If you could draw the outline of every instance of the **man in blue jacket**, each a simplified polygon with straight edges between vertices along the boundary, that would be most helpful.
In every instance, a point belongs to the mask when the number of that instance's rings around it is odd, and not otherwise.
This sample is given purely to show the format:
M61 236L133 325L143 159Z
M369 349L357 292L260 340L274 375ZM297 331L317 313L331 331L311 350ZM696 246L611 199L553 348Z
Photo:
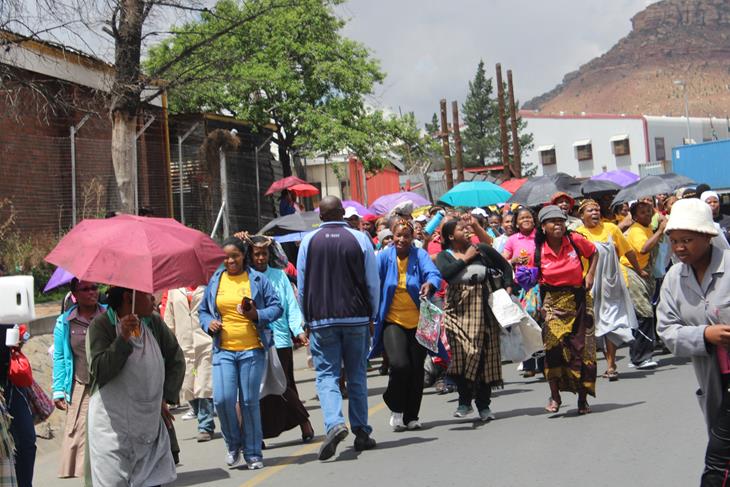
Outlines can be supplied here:
M368 424L367 384L366 365L369 346L370 326L378 312L380 286L377 263L371 243L365 234L349 227L343 219L345 213L339 198L328 196L320 202L320 218L323 222L319 229L305 236L300 246L297 264L298 272L298 284L304 317L311 330L310 347L316 372L316 384L327 433L319 452L319 460L326 460L334 456L337 446L348 434L342 410L342 396L338 386L343 362L347 377L347 391L349 399L349 420L356 437L354 442L355 450L360 451L374 448L376 443L370 436L372 429Z

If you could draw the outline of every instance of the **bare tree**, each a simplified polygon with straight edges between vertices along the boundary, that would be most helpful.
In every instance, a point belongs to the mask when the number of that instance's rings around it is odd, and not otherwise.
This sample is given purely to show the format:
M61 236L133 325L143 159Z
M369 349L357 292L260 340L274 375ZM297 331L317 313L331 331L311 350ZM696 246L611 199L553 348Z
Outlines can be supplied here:
M163 90L192 81L194 75L186 76L187 70L176 69L176 78L159 82L165 77L199 50L218 39L272 11L296 4L296 0L242 0L245 14L232 18L221 18L221 29L201 37L165 64L146 76L142 75L141 62L144 45L151 39L170 34L172 21L196 14L218 15L215 10L207 7L205 1L183 0L0 0L0 29L16 32L21 36L0 36L0 49L10 43L18 43L30 39L55 40L59 42L72 41L91 54L104 44L104 34L111 42L115 71L106 95L112 124L112 159L122 204L122 211L134 212L135 169L133 165L139 117L144 104L158 97ZM64 97L46 92L41 84L25 86L51 105ZM0 78L11 74L0 71ZM192 74L201 70L189 70Z

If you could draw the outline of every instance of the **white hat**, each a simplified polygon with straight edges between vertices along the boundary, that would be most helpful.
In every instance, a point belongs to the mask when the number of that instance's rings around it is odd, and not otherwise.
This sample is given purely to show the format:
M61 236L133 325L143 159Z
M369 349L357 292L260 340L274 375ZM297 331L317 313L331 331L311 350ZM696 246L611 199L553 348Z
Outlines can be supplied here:
M428 221L429 219L429 217L427 215L423 214L415 218L416 223L417 222L424 223Z
M717 236L719 233L713 222L712 211L708 204L697 198L679 199L672 207L668 222L666 228L666 233L675 230L683 230Z
M488 216L486 211L484 209L480 208L474 208L471 212L472 215L479 216L486 218Z
M344 218L346 220L356 216L356 217L361 218L361 215L356 211L358 210L354 207L350 206L345 209Z
M713 197L717 199L719 201L720 199L718 193L714 191L709 190L704 192L703 192L700 197L700 201L706 202L708 198Z

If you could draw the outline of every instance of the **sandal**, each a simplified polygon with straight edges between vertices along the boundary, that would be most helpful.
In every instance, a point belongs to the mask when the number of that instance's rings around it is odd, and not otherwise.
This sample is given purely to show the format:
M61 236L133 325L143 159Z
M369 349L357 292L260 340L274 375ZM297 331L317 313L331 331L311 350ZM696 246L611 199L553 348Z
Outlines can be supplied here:
M579 401L578 404L578 414L580 415L584 415L590 413L591 413L591 409L586 399L583 401Z
M604 377L608 378L610 382L616 381L619 379L619 375L617 371L614 369L608 369L604 375Z
M557 401L550 397L547 405L545 408L546 411L550 413L557 413L562 403L562 402Z

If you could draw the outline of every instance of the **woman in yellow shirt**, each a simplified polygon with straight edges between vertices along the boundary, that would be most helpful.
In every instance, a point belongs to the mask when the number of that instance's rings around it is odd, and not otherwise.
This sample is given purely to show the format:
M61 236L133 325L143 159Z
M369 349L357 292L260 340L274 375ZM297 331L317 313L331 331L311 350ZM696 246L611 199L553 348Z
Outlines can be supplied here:
M641 269L636 254L622 233L617 225L604 221L601 217L601 212L599 203L591 199L585 199L580 206L578 212L583 224L575 230L592 242L607 243L611 240L619 259L625 259L639 273ZM607 369L603 376L612 381L618 380L618 375L616 361L616 353L619 343L614 343L611 339L611 334L604 335L604 352L607 364ZM597 289L599 290L602 283L597 281L594 285L594 296ZM600 316L594 316L597 324L600 320ZM626 281L626 273L623 277ZM594 313L599 312L595 308Z
M441 285L441 275L425 250L413 246L414 228L409 221L401 220L393 224L392 231L394 237L393 244L382 251L378 256L378 262L381 285L381 297L371 356L378 356L384 348L390 361L390 376L388 386L383 396L385 402L391 410L390 425L394 431L419 429L421 425L418 420L423 391L425 348L418 343L415 336L420 314L419 309L420 299L427 298Z
M279 318L283 311L277 294L265 276L247 265L248 246L237 237L229 237L222 245L226 255L223 265L218 269L209 282L199 309L199 318L202 328L213 337L213 395L227 449L226 463L230 468L239 465L242 450L243 457L249 469L263 468L261 448L262 444L262 430L259 406L259 391L265 364L266 353L272 341L269 324ZM240 403L242 425L238 420L236 413L236 402Z

